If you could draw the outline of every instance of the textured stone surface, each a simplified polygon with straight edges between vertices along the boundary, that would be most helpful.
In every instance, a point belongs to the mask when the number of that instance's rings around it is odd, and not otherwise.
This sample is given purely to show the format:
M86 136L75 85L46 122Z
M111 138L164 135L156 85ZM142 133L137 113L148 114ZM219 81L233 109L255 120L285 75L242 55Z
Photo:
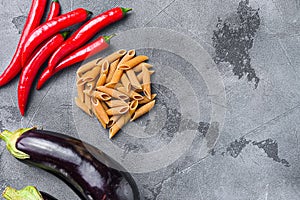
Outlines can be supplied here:
M153 135L149 138L133 140L134 136L126 134L118 136L112 144L119 146L124 152L124 158L130 153L150 152L169 144L179 132L188 130L196 135L192 145L178 160L168 166L152 172L132 174L138 185L143 199L148 200L183 199L200 200L300 200L300 183L299 172L300 152L299 148L300 126L300 56L300 0L249 0L249 6L256 10L259 9L260 25L253 37L253 45L241 49L236 48L237 55L246 55L251 61L251 66L260 80L256 88L244 75L241 79L233 74L234 67L244 67L225 59L216 64L225 87L226 99L224 106L226 110L224 125L220 130L220 136L216 146L209 156L202 158L199 154L200 145L207 135L209 127L213 127L210 114L211 105L221 103L210 100L213 95L208 90L203 80L188 61L170 52L154 49L139 49L139 53L147 53L155 65L160 67L154 77L164 83L175 81L174 77L166 75L167 70L173 69L193 85L194 95L202 102L198 105L202 110L201 117L194 119L186 118L180 110L183 105L177 105L180 99L163 85L156 85L155 90L164 91L165 96L158 97L158 105L153 115L146 116L137 122L136 126L145 127L146 133L147 129L153 129L162 135ZM133 7L134 11L126 19L104 30L100 34L118 33L121 35L123 31L143 27L158 27L180 32L201 45L211 56L211 60L218 55L218 49L213 41L214 31L217 31L218 17L224 22L229 22L232 29L242 27L233 25L238 18L237 9L241 0L224 1L220 0L169 0L131 1L61 0L64 13L78 7L88 8L96 14L116 5L127 7ZM28 109L25 117L20 116L17 105L17 78L0 90L0 130L8 129L13 130L22 127L37 125L41 127L85 139L77 131L78 127L73 115L77 113L73 108L74 86L76 66L64 71L54 78L40 91L32 92ZM60 199L78 199L74 193L58 179L42 171L17 162L5 149L4 143L0 141L0 193L8 185L19 188L29 185L36 185L40 189L50 193ZM30 5L30 0L22 1L0 1L0 73L4 70L13 54ZM230 40L239 41L241 37L234 34L238 31L219 31L219 33L229 34L218 42L224 44ZM167 123L162 124L158 118L166 119ZM183 46L183 51L188 51L189 47ZM235 51L229 46L230 52ZM160 133L159 127L163 127Z

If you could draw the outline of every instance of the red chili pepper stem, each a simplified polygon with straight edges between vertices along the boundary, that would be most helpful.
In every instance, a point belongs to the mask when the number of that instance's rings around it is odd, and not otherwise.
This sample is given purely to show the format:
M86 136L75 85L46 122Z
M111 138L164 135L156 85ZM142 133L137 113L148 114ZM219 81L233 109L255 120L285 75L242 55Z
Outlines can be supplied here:
M123 15L125 15L129 12L132 11L132 8L125 8L121 7L121 9L123 13Z
M116 34L113 34L109 36L103 36L104 39L106 43L110 44L111 37L112 38L116 36Z
M52 0L52 2L59 2L59 0Z
M65 38L63 39L66 39L70 32L71 31L65 31L60 34Z

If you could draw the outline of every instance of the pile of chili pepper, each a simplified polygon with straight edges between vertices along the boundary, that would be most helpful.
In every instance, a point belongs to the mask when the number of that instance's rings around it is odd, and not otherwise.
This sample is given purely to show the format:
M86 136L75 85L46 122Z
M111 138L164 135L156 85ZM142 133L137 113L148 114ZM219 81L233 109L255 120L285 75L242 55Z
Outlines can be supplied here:
M37 90L39 89L55 74L63 69L73 65L86 59L109 47L110 39L115 35L107 36L101 36L90 42L90 41L99 31L107 26L124 18L131 9L119 7L113 8L90 19L89 18L93 13L83 8L79 8L64 14L60 14L60 5L58 0L52 0L47 18L44 22L41 22L43 16L48 2L47 0L32 0L32 4L25 24L15 53L9 65L0 76L0 87L4 86L21 73L18 88L18 101L20 112L24 116L28 99L34 81L39 71L48 59L48 65L44 70L38 80ZM86 22L68 38L69 32L63 30L81 22Z

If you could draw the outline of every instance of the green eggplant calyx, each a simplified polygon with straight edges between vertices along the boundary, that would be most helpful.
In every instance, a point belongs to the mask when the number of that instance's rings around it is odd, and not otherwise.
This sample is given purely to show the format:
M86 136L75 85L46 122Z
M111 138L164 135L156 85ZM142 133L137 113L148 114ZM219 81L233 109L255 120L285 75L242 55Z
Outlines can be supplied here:
M6 187L2 195L6 200L25 200L23 199L30 200L43 200L43 198L41 194L37 189L36 187L32 186L27 186L20 190L17 190L11 187Z
M27 128L19 129L14 132L11 132L7 130L5 130L1 133L0 134L0 139L2 139L6 144L6 146L9 152L15 157L19 159L27 159L31 157L27 154L21 151L16 148L16 143L19 137L26 132L33 129L37 129L34 127L32 128Z

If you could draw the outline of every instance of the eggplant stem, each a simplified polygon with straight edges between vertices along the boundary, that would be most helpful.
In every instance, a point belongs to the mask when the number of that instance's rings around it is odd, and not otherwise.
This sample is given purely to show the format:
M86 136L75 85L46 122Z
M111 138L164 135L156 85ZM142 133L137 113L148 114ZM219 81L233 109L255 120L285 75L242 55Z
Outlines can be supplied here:
M26 132L30 130L35 129L35 127L31 128L27 128L19 129L14 132L11 132L7 130L5 130L1 133L0 134L0 139L1 139L6 143L6 147L9 152L15 157L19 159L27 159L31 157L27 154L21 151L16 148L16 143L19 137Z
M7 200L20 200L24 199L29 200L43 200L43 198L41 194L37 189L37 188L33 186L29 186L22 188L24 189L18 190L17 190L13 188L8 186L9 187L6 187L2 194L3 197Z

